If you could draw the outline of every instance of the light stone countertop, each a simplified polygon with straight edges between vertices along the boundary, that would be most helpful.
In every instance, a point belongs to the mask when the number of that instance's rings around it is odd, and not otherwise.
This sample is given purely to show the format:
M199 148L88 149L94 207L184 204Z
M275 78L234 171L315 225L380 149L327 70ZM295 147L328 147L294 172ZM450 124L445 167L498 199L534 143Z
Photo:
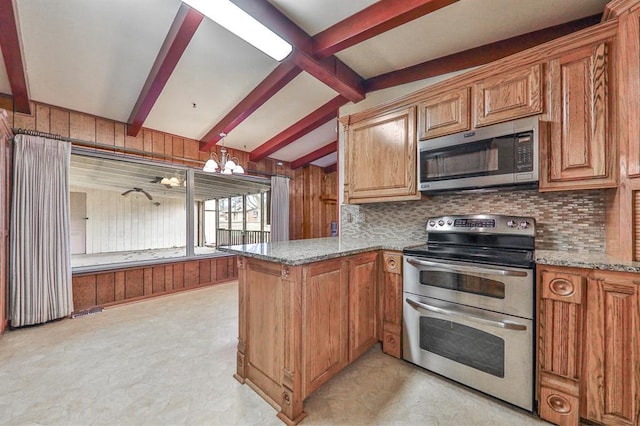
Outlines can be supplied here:
M535 250L535 262L538 264L582 268L625 272L640 272L640 262L629 261L625 261L618 258L601 253L589 253L552 250Z
M327 237L329 238L319 238L266 243L225 246L218 247L218 250L244 256L293 266L377 250L390 250L401 251L405 248L425 244L425 240L417 240L411 241L404 239L378 238Z

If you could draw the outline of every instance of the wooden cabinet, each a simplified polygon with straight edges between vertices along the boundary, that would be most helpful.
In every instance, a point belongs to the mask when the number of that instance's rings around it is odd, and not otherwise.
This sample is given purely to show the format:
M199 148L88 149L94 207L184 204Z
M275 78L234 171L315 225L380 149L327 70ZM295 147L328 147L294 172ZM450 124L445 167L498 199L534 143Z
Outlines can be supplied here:
M354 286L363 293L367 291L366 283L352 283L351 277L361 278L359 274L366 272L361 269L355 273L349 269L351 265L366 268L365 264L361 261L352 260L348 262L340 260L336 261L320 262L303 268L302 285L303 289L302 300L303 343L302 358L304 363L302 368L303 394L308 395L348 364L350 360L348 349L353 347L353 343L349 344L354 325L349 327L350 312L353 305L351 295ZM356 336L361 337L367 330L359 328ZM366 325L366 318L362 318L357 325ZM361 309L366 310L366 301L363 301Z
M552 422L560 424L577 424L579 417L580 380L581 372L580 359L583 323L582 310L585 279L580 273L575 273L543 269L538 271L540 300L538 306L538 329L540 345L538 347L538 374L540 386L539 411L541 417Z
M8 286L9 254L9 235L10 213L10 188L12 168L11 167L11 159L12 145L9 140L12 136L12 132L10 128L6 111L0 109L0 198L1 202L0 209L0 334L2 334L8 326L9 308Z
M278 417L288 424L296 424L304 418L303 401L311 393L379 341L380 297L378 251L294 266L244 257L238 257L238 284L239 298L237 364L235 377L242 383L249 382L252 388L279 410Z
M382 351L397 358L402 358L402 344L401 340L402 330L402 308L403 304L402 299L403 284L402 265L402 254L399 252L385 251L382 254L382 280L383 294L382 325L383 329L382 334Z
M415 106L385 113L348 125L347 136L345 147L345 202L352 203L411 200L421 198L417 187L416 160L417 152L416 141Z
M567 53L560 57L549 61L550 111L549 133L547 138L541 138L541 151L540 190L604 188L617 186L617 172L614 166L617 158L611 118L610 97L610 63L609 59L610 43L602 42L593 46L589 46Z
M473 87L474 122L474 127L479 127L533 115L543 112L543 105L542 64L536 64L525 68L498 73L491 77L485 78L475 83Z
M588 282L585 345L586 351L585 355L584 384L586 391L584 402L583 418L604 424L629 425L639 425L640 419L640 275L597 272L591 275Z
M353 361L365 352L378 341L378 317L377 313L378 289L378 252L370 252L350 258L349 263L349 362Z
M418 104L418 139L423 140L459 132L465 131L470 129L470 113L469 104L470 90L467 86L460 89L446 92L442 94L428 98Z
M577 425L580 418L604 424L640 425L640 312L640 274L545 266L538 266L539 299L538 304L538 394L540 416L546 420L561 425Z

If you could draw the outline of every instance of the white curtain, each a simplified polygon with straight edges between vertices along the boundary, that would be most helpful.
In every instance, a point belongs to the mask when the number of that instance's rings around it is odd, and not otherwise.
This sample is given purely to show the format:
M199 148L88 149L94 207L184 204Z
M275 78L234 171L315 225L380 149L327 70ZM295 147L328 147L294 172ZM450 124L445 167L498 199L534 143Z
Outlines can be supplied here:
M272 176L271 179L271 240L272 242L289 240L289 177Z
M17 135L15 139L11 226L10 297L11 326L16 327L41 323L69 315L73 308L71 273L69 207L69 187L70 143L36 136Z

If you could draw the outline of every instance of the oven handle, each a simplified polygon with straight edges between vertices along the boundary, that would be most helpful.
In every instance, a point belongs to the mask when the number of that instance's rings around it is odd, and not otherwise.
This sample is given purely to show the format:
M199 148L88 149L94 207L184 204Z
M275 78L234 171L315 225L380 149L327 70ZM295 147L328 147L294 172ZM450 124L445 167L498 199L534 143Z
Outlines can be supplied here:
M515 271L500 269L496 269L473 266L457 265L446 263L435 262L415 259L407 256L406 260L410 264L417 267L423 266L437 268L440 270L456 272L461 272L480 273L494 275L518 277L526 277L527 273L523 271Z
M448 315L458 316L471 321L495 327L513 330L525 330L527 329L526 325L521 324L507 320L503 321L497 321L464 313L454 310L446 309L429 305L406 298L406 302L415 309L421 309L441 314Z

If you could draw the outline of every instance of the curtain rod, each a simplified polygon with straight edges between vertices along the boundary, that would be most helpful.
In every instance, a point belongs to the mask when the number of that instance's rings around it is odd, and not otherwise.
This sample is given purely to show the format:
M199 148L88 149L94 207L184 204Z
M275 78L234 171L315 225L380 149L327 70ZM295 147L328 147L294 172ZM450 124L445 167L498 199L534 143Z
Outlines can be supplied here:
M196 160L186 159L181 157L177 157L164 154L151 153L147 151L113 145L105 144L66 137L61 135L53 134L39 131L20 128L12 128L14 135L22 134L26 135L43 137L51 139L69 142L76 145L87 147L104 149L109 151L113 150L120 151L123 153L130 154L159 157L163 159L171 159L184 162L185 160L194 163L200 163ZM254 174L266 176L277 176L289 178L291 177L282 174L258 171L256 170L247 170L247 174Z

